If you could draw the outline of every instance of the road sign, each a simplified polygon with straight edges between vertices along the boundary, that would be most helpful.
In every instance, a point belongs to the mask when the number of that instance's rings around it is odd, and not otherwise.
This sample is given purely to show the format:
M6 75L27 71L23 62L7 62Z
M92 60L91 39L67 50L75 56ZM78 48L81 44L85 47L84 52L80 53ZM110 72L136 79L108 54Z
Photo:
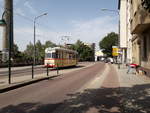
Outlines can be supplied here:
M1 19L3 20L0 20L0 26L5 26L6 24L5 20Z
M113 46L112 49L112 56L118 56L119 54L119 50L117 46Z

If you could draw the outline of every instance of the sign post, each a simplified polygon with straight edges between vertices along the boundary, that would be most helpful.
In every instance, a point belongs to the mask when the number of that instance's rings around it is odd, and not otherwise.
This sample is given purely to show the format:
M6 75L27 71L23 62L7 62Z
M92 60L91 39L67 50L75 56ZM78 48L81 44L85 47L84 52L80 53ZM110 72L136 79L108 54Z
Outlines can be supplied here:
M112 56L116 56L116 58L119 54L119 50L117 46L112 46Z

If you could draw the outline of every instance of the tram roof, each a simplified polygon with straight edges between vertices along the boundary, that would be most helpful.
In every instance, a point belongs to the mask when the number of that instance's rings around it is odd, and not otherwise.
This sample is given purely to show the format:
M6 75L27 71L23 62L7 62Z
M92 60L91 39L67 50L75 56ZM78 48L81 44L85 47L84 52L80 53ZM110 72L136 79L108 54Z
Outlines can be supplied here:
M56 50L67 51L73 53L77 53L75 54L79 53L73 50L68 49L59 47L52 47L54 48L48 47L50 48L46 48L45 51L51 51Z

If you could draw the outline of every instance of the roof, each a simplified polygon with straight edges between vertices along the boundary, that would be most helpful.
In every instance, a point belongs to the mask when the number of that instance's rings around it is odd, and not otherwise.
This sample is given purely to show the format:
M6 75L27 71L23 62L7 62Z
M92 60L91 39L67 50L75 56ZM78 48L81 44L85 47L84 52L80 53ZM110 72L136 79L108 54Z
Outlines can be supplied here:
M47 51L51 51L58 50L67 51L72 53L76 53L77 55L77 52L73 50L68 49L59 47L53 47L55 48L48 47L50 48L46 48L45 51L46 52Z

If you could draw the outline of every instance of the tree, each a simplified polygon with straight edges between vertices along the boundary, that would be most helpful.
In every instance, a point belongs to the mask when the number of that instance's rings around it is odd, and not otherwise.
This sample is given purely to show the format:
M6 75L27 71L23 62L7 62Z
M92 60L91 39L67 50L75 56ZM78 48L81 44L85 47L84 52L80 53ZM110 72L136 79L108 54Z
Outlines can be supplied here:
M91 61L93 57L94 50L91 50L93 49L83 43L82 41L78 40L77 41L74 45L72 45L69 47L70 49L75 50L78 52L79 60L82 61Z
M45 44L43 44L39 41L41 40L38 40L35 45L36 55L35 55L37 63L43 63L45 55L45 49L49 47L56 47L56 44L50 41L46 41ZM32 59L33 61L34 51L34 45L30 42L27 46L25 52L27 59L31 60Z
M44 59L45 53L45 49L44 45L41 44L40 40L38 40L35 46L36 46L36 57L37 61L43 61Z
M32 59L34 54L34 47L32 43L31 42L26 46L26 50L24 52L25 54L27 59Z
M58 46L54 43L50 41L46 41L44 45L45 47L46 48L51 47L55 47Z
M117 34L113 32L110 33L106 35L108 36L106 36L99 42L99 46L101 50L102 48L103 53L107 55L108 56L112 56L112 46L117 46L118 44L118 34Z
M13 55L16 56L17 56L17 55L19 51L17 44L13 44Z
M26 58L24 52L19 51L19 49L16 43L15 45L14 43L13 48L13 63L18 63L16 64L20 63L24 63L26 60Z

